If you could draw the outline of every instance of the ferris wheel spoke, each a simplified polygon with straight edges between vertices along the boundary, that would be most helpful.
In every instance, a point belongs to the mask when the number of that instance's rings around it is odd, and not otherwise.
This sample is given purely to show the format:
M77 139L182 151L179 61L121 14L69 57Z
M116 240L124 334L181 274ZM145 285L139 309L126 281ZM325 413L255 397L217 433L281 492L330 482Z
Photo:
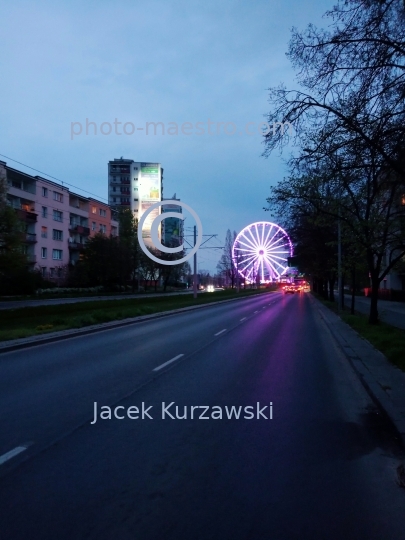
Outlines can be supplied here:
M246 246L250 248L248 249L256 250L257 248L257 247L248 237L244 235L241 240L240 238L238 242L238 243Z
M249 228L248 231L249 233L252 238L253 243L255 247L255 248L259 247L259 245L256 238L253 235L251 230Z
M281 243L285 242L285 238L281 237L277 239L276 238L275 241L273 236L272 241L269 246L271 250L277 247L279 248Z
M247 272L246 279L248 280L250 276L250 275L252 272L254 268L253 265L252 267L248 273Z
M272 259L277 259L287 262L288 260L287 258L274 255L275 254L269 254L266 256Z
M257 249L258 248L249 244L247 244L241 240L239 240L239 244L240 244L247 247L245 249L256 252ZM238 248L242 250L244 248Z
M251 259L257 258L257 254L255 253L245 253L241 255L242 261L244 262Z
M287 261L288 263L287 259L281 259L278 257L271 257L267 256L267 259L273 263L275 265L279 266L283 268L286 266L288 266Z
M246 265L247 266L245 266L238 271L243 273L247 268L253 264L254 265L255 260L253 260L249 261Z
M267 258L267 261L269 265L275 273L278 276L276 277L280 277L280 273L277 270Z
M268 244L268 239L271 232L273 228L272 224L269 228L265 241L264 240L263 245L267 246Z

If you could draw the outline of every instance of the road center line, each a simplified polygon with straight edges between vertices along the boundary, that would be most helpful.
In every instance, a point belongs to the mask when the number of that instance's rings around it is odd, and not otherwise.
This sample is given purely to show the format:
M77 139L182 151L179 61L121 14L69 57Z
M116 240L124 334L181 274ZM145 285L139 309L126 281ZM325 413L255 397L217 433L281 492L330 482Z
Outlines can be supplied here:
M241 322L245 320L246 320L247 317L243 317L245 318L240 319Z
M213 335L217 336L221 334L227 330L225 329L224 329L219 332Z
M257 309L254 313L254 314L258 312Z
M177 360L183 356L184 356L184 354L180 354L159 366L153 369L153 371L158 371L168 365Z
M19 446L1 456L0 457L0 465L4 463L10 459L14 457L27 449L27 446Z

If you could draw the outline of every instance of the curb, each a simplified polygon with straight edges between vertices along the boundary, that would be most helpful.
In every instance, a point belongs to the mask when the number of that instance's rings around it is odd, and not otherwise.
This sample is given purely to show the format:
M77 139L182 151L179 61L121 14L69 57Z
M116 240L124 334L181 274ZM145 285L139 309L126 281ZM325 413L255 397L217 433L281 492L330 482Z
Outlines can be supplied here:
M325 315L324 310L337 317L342 325L346 326L348 330L358 337L359 343L366 343L369 347L373 349L373 353L380 362L388 365L393 371L398 370L402 375L402 371L390 364L386 357L369 342L361 336L338 316L311 295L311 300L317 308L321 318L327 327L338 346L349 362L360 381L372 400L380 410L388 419L394 427L403 446L405 447L405 417L381 385L378 380L367 367L361 357L348 342L342 334L331 322Z
M156 319L208 307L215 305L238 301L263 295L267 293L258 293L243 297L235 298L210 302L201 305L193 306L166 311L148 315L144 315L121 320L102 323L95 325L91 325L82 329L69 329L43 335L17 339L4 342L0 342L0 354L34 346L41 345L54 342L95 333L106 330L124 327L130 325L144 322L149 320Z

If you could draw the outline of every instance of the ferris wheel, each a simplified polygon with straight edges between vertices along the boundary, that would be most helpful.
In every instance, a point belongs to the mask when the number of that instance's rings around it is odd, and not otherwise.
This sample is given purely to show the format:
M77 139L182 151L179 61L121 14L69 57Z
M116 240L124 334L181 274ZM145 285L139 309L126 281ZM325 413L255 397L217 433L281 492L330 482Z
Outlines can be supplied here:
M234 242L232 250L232 255L234 266L242 277L248 282L253 282L259 279L262 282L269 282L278 280L281 276L285 274L288 268L288 257L293 256L293 247L290 239L285 230L275 223L267 222L256 222L244 228L237 236Z

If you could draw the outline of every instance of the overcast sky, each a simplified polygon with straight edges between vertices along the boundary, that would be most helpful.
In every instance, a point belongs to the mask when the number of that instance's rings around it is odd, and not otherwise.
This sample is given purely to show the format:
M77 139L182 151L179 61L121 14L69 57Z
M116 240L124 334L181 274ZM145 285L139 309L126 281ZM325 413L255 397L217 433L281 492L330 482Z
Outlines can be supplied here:
M294 88L294 73L286 56L291 26L303 28L310 22L322 25L322 15L333 4L324 0L313 1L163 0L31 1L9 0L0 7L1 30L0 153L91 192L103 200L107 200L107 161L121 156L139 161L160 162L164 168L164 197L170 197L175 193L200 215L205 233L218 233L222 243L228 228L238 231L252 222L270 218L263 210L270 187L286 173L283 158L276 154L269 159L261 157L263 147L259 131L268 107L268 88L282 82ZM200 268L214 269L220 253L206 250L200 253ZM145 133L146 122L163 122L166 132L158 135ZM112 134L103 136L99 131L102 123L112 124ZM0 158L15 168L37 174L5 158ZM86 136L86 119L97 124L97 136L92 126ZM166 133L175 123L180 131L178 135ZM129 133L135 125L135 134L122 136L124 122ZM183 128L189 135L181 134L181 127L186 121L193 125ZM206 133L197 135L197 121ZM209 119L211 134L207 133Z

